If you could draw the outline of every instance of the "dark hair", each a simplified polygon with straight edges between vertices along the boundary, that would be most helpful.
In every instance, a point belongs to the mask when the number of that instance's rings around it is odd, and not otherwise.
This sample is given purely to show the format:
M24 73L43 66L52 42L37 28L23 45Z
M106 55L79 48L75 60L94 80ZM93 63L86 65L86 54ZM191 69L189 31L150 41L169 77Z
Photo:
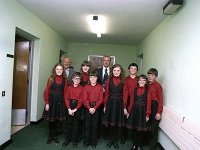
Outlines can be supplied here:
M81 63L81 67L84 66L89 66L90 68L91 64L90 61L85 60Z
M141 78L146 80L146 86L148 86L148 79L146 75L142 74L139 76L139 79ZM139 81L140 80L138 80L138 81Z
M132 63L128 66L128 70L131 68L129 67L133 67L132 66L137 68L137 72L138 70L138 65L136 63Z
M102 60L106 57L110 59L111 62L111 57L108 55L104 55L102 58Z
M50 81L51 85L54 81L56 76L56 71L55 70L57 66L61 66L63 68L62 79L65 81L67 78L64 68L64 67L61 63L57 63L57 65L56 63L54 67L53 67L50 79Z
M87 71L90 72L91 68L91 63L90 61L84 60L81 64L81 66L80 71L83 72L82 69L83 66L87 66L90 67L90 69Z
M120 83L124 83L125 75L123 67L119 64L114 64L116 65L113 65L111 69L111 73L110 77L112 78L113 76L113 72L114 68L120 67L119 68L121 69L121 73L119 77L120 77Z
M73 75L73 79L74 77L78 77L82 78L82 76L80 72L75 72Z
M89 76L97 76L98 78L98 72L95 70L91 72L90 71Z
M157 77L158 76L158 72L157 69L154 68L150 68L147 73L148 74L153 74Z

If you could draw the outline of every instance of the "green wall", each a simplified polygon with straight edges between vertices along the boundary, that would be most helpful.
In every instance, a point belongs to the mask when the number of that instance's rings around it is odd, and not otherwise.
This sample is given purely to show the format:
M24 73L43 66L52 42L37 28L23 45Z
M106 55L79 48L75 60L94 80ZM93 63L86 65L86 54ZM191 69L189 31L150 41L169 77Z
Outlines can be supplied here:
M69 45L67 53L72 59L73 63L73 67L74 66L76 71L79 71L80 69L80 64L81 64L83 60L87 60L88 59L88 55L106 55L115 56L115 63L117 63L121 64L126 72L127 73L128 73L127 68L129 64L136 61L137 48L135 46L119 45L100 44L81 43L69 43Z

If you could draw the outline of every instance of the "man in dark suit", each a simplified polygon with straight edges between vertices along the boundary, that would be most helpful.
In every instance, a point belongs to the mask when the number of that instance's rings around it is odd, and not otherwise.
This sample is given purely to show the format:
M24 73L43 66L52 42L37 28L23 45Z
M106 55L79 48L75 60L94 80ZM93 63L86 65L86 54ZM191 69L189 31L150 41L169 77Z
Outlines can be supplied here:
M106 55L104 55L102 59L102 64L104 65L100 68L96 69L96 70L98 73L98 83L99 83L104 86L106 80L110 74L110 69L111 57Z
M110 69L111 57L106 55L104 55L102 59L102 64L104 65L100 68L97 68L96 70L98 73L98 80L97 82L102 85L103 85L104 88L105 84L105 83L107 79L110 74ZM101 113L100 114L100 118L99 116L100 120L99 126L100 125L98 128L99 128L99 135L102 135L104 139L107 139L108 137L108 131L107 127L103 126L101 123L102 120L104 115L103 111L103 107L105 106L101 105L100 108L99 107Z
M70 85L72 82L72 77L74 73L74 69L71 65L72 62L70 57L66 56L62 56L61 59L61 61L64 67L67 77L67 78L69 82Z

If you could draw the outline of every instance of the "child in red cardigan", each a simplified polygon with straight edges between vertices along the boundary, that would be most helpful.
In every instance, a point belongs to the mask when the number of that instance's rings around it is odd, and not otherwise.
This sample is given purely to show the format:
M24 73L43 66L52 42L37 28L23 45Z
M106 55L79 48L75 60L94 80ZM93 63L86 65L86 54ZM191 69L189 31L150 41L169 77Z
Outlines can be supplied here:
M104 116L103 123L106 127L110 128L109 135L109 141L106 146L108 148L110 148L113 144L115 149L119 149L118 140L118 134L119 128L124 126L125 125L124 118L123 96L123 91L124 75L124 71L121 65L119 64L115 64L112 68L110 77L107 79L105 87L104 106L104 111L105 115Z
M99 118L99 114L100 112L99 107L103 102L103 86L97 83L98 75L96 71L94 71L90 73L89 78L89 84L85 85L83 93L83 99L85 108L86 106L85 115L85 135L83 143L84 144L83 147L88 147L91 143L92 147L92 148L96 148L97 142L97 133Z
M73 83L69 86L68 86L66 91L65 94L65 102L68 112L67 117L67 121L66 128L67 128L65 137L65 141L62 146L67 146L70 142L71 141L73 142L73 146L74 148L77 147L77 144L79 136L79 124L81 111L82 101L83 88L80 84L81 80L81 73L79 72L75 72L72 79Z
M150 130L149 125L148 119L149 121L149 114L148 116L146 112L148 105L147 107L148 101L152 100L151 99L151 94L148 90L147 84L148 84L147 76L145 75L140 75L139 77L138 84L138 88L135 88L133 92L134 93L132 97L131 95L131 99L133 102L131 108L131 109L128 116L127 125L126 125L129 129L133 129L133 145L131 149L132 150L142 150L143 148L144 143L144 139L145 133Z
M52 70L52 74L51 77L48 78L48 81L43 96L46 104L45 107L43 114L43 118L47 119L49 122L49 137L47 141L47 144L49 144L53 142L54 140L54 143L59 143L57 136L57 128L59 123L66 119L65 107L64 98L64 91L66 90L67 86L67 80L66 75L64 71L63 72L64 68L62 65L63 64L57 63Z
M129 111L130 113L130 108L132 107L133 103L133 99L130 99L130 98L134 93L134 89L138 87L138 78L137 74L138 70L138 65L136 63L132 63L128 66L129 74L125 79L123 88L124 102L124 109L125 121L126 124L127 120L127 116ZM121 140L121 144L124 144L128 134L127 129L126 127L123 127L122 134L123 134Z
M161 114L163 109L163 94L162 87L156 80L158 73L157 69L153 68L150 68L147 73L148 80L149 82L149 87L148 85L149 92L150 90L152 94L150 103L147 108L147 115L150 115L150 121L151 131L150 148L151 150L155 150L157 146L158 136L159 123L161 118Z

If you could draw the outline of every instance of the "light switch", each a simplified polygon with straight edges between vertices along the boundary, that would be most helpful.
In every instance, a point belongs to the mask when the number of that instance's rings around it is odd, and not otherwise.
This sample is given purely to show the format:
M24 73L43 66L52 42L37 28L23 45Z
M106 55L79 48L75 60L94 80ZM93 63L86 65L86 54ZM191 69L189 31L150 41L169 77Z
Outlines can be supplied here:
M2 97L6 96L5 95L5 91L2 91Z

